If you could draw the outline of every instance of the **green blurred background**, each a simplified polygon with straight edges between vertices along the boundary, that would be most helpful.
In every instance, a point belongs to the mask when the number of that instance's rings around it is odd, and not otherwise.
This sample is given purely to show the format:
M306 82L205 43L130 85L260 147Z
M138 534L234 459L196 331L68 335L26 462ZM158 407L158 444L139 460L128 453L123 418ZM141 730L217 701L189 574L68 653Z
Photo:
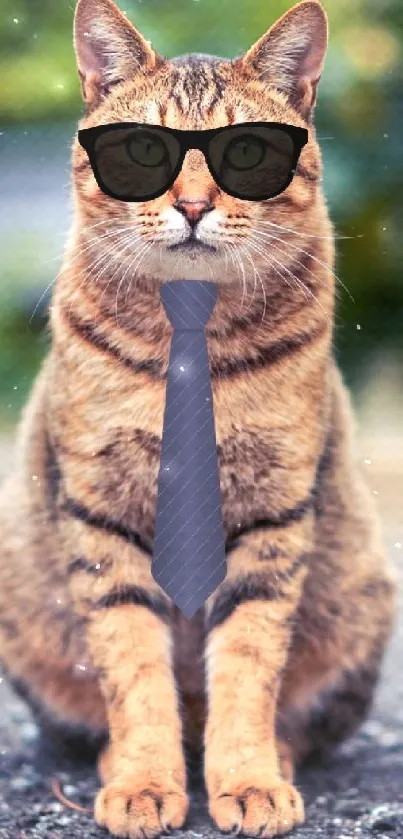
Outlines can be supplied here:
M402 391L403 335L402 221L403 215L403 135L402 62L403 0L323 0L330 19L331 42L320 88L316 122L325 162L325 190L339 237L337 271L353 300L340 283L336 330L336 348L346 379L352 387L358 408L365 401L381 411L397 410ZM0 0L0 431L13 426L47 347L46 313L51 285L60 265L66 233L71 220L69 154L76 121L82 111L72 43L74 0ZM271 0L122 0L120 6L157 49L168 57L193 50L232 57L250 46L292 2Z

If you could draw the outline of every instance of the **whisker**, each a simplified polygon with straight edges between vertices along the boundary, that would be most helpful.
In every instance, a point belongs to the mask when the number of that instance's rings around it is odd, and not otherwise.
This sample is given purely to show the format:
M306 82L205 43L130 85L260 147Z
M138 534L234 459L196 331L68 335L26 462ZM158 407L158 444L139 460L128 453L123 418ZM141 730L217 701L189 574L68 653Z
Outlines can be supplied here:
M259 242L262 248L262 252L266 253L268 255L265 245L267 243L262 243L261 240L261 234L258 235L253 235L252 237L254 241ZM272 249L275 249L280 250L277 245L271 244L270 247L270 254ZM286 270L292 275L292 272L288 271L290 270L285 268L287 267L282 265L282 267ZM307 300L307 296L305 292L305 296ZM304 265L300 262L299 263L300 265ZM298 260L295 261L298 262Z
M271 258L272 259L282 270L287 272L294 282L300 287L303 292L306 299L307 299L307 293L321 309L323 312L327 320L330 321L329 315L324 308L317 297L313 293L299 278L271 254L270 260L266 253L260 245L258 246L253 242L253 247L260 252L263 258L267 260L271 264Z
M241 245L241 252L245 254L252 267L254 274L254 278L253 293L251 302L248 310L251 308L254 302L256 295L257 283L257 279L259 279L259 282L262 283L260 275L256 268L250 255L247 248L247 245Z
M50 282L41 295L30 317L29 323L31 323L43 300L51 288L58 280L65 268L69 267L81 254L90 248L84 248L79 250L72 259L68 261L64 261L61 266L60 270L54 279ZM121 231L113 230L103 236L96 237L91 241L97 241L117 235L120 235ZM91 266L91 271L98 264L96 264ZM54 259L45 264L50 264ZM132 228L125 228L128 230L132 230ZM60 256L56 258L59 260Z
M117 326L119 326L118 315L118 300L121 287L126 277L131 270L134 273L139 264L138 261L135 265L136 259L141 259L145 252L148 252L152 246L152 244L145 242L137 249L136 253L122 277L119 283L116 294L116 306L115 304L116 322Z
M113 242L103 253L101 248L101 253L98 258L91 262L85 272L86 276L91 275L94 282L98 282L104 270L97 271L98 266L108 260L116 251L116 246ZM128 247L132 246L133 242L133 230L131 233L121 237L119 244L126 246L119 249L119 256L126 251Z
M127 290L126 291L125 303L126 305L133 283L133 279L136 279L135 274L137 269L146 255L149 251L152 246L149 242L145 242L142 251L140 248L140 254L137 262L132 269L133 264L135 260L133 259L129 267L129 271L126 271L126 275L130 270L132 274ZM118 305L119 287L116 296L116 323L118 323L117 319L118 315Z
M108 230L105 234L100 235L96 235L87 241L88 244L95 242L113 235L118 235L126 230L134 229L133 227L129 228L123 228L119 225L115 225L112 230ZM61 254L55 257L53 257L49 260L45 262L46 265L51 264L63 258L69 250L72 250L72 243L67 242ZM82 233L86 230L90 231L92 228L82 228ZM73 261L76 259L76 256L81 253L81 248L77 255L75 255ZM104 224L107 222L104 221L100 224ZM99 225L94 225L94 228L98 226Z
M239 273L239 271L238 255L235 246L231 243L227 243L229 250L231 258L237 271L237 277ZM241 304L241 308L243 308L244 295L245 293L244 282L243 280L242 288L243 290Z
M310 274L317 280L317 276L311 269L307 269L303 262L301 260L295 259L296 264L302 267L306 272ZM275 249L278 253L279 251L280 256L288 256L287 252L282 251L277 245L272 244L271 247ZM307 286L304 287L308 288Z
M307 236L311 236L315 238L329 241L338 240L349 239L364 238L365 234L358 234L355 236L340 236L336 235L332 236L323 236L311 231L305 231L303 232L294 230L294 229L277 224L268 220L259 219L259 225L262 224L270 226L293 234L304 238Z
M138 280L133 271L126 293L125 299L125 303L126 305L133 285L133 280ZM155 243L146 243L149 244L148 250L154 245L155 248ZM161 246L159 246L159 250L161 251ZM148 252L147 250L146 253ZM146 255L145 253L144 256ZM161 253L160 256L161 258Z
M103 290L98 302L101 303L102 299L120 270L122 270L126 261L129 260L129 267L130 265L130 260L135 258L144 243L136 241L133 236L128 236L127 242L124 248L120 250L119 257L119 261L113 273L109 278L107 283ZM98 282L100 278L105 272L105 267L101 270L101 275L98 273L97 277L95 277L95 282ZM127 251L131 252L123 258L123 264L121 258L123 254L127 253Z
M246 281L245 272L242 260L239 253L235 248L233 245L235 253L235 256L240 268L242 276L242 285L243 289L241 305L241 310L243 310L244 304L244 300L247 289L247 285Z
M304 254L309 257L321 266L326 269L343 288L349 296L352 302L355 303L355 299L348 288L339 277L331 268L331 267L311 253L299 247L292 243L286 242L280 237L276 237L263 231L259 231L256 227L256 232L259 232L260 235L273 241L281 242L285 247L290 247L294 250ZM314 276L316 276L310 269L306 269Z
M258 277L263 289L263 285L260 276L257 271L255 266L250 256L246 245L242 245L238 247L240 247L241 253L245 254L252 267L254 274L254 279L253 292L251 302L247 310L248 312L252 306L255 299L256 294L257 282L257 277ZM264 309L265 312L265 306Z
M225 261L225 272L227 275L228 267L228 250L227 243L224 242L223 245L224 249Z
M77 290L80 291L90 277L96 284L113 263L113 256L117 248L113 242L95 261L90 262L83 274L83 278ZM128 234L122 238L121 244L123 245L127 242L131 245L133 236ZM109 286L111 279L109 281L103 293L104 293ZM119 264L115 272L118 271L121 266ZM126 250L124 247L120 254ZM103 266L99 268L98 266ZM102 294L100 299L102 299Z
M83 232L90 231L91 231L103 225L107 224L111 224L111 220L109 217L103 217L102 219L95 223L96 224L90 225L84 224L81 228ZM115 220L114 222L112 222L115 226L116 223ZM117 223L120 224L120 222Z
M57 277L55 277L47 286L41 295L30 317L29 322L30 326L42 302L52 287L56 282L57 281Z
M265 318L267 306L267 299L266 292L263 281L260 276L260 274L258 274L261 285L264 301L264 305L262 314L261 323L262 324Z
M74 263L77 259L92 248L96 244L106 239L110 239L114 237L119 237L123 234L127 232L133 231L133 227L129 227L127 228L115 229L104 234L98 235L94 237L88 241L86 246L81 248L75 252L73 258L70 260L63 262L62 268L68 267Z
M292 288L292 283L285 277L281 273L272 263L270 259L262 248L254 243L249 243L251 248L261 255L267 263L271 269L275 271L277 275L281 277L286 283L289 288Z

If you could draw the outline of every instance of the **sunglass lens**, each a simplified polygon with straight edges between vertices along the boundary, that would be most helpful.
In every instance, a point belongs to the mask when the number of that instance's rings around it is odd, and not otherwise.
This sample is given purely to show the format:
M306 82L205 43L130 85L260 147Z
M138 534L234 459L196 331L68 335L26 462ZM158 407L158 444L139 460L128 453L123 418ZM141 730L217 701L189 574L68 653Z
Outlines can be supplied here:
M128 201L132 200L145 201L168 188L179 162L180 154L179 144L174 136L160 129L131 126L103 131L97 138L94 149L97 171L103 186L118 199Z
M265 126L246 126L238 125L218 133L210 142L209 150L211 166L217 181L224 190L247 200L263 200L279 193L288 185L292 171L295 158L294 141L284 129Z

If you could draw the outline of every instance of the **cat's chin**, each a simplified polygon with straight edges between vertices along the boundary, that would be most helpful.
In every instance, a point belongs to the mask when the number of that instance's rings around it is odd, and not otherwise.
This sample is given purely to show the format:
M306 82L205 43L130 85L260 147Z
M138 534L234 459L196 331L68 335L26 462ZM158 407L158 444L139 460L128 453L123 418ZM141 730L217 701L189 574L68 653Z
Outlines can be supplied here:
M184 248L177 248L173 249L166 248L160 259L158 255L147 256L147 270L143 273L147 273L160 282L168 282L178 280L202 280L214 282L220 285L234 284L234 272L228 263L223 252L219 249L196 249Z

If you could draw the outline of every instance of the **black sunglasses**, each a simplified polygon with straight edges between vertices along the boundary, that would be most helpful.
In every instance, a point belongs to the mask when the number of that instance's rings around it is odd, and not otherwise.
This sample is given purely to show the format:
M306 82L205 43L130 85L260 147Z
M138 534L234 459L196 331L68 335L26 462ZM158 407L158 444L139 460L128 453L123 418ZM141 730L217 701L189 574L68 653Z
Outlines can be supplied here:
M147 201L159 197L171 187L179 174L187 151L196 148L203 152L210 171L218 186L229 195L249 201L261 201L274 197L284 191L292 181L301 151L308 140L308 129L280 123L264 122L250 122L206 130L182 130L137 123L117 123L80 130L78 134L79 142L87 152L95 178L101 190L112 198L127 202Z

